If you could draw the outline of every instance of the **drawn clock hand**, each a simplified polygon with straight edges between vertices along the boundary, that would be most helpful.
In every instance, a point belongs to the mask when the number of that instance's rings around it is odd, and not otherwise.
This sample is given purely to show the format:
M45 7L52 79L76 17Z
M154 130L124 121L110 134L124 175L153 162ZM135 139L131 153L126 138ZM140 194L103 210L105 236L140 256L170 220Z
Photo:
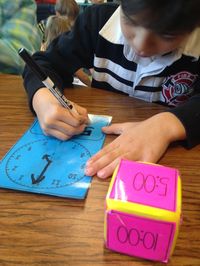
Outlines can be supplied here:
M36 179L34 176L34 174L31 174L32 184L37 184L41 182L41 181L45 179L45 178L44 174L49 166L52 162L49 158L50 156L47 154L45 154L42 158L42 159L47 161L47 164L46 165L40 174Z

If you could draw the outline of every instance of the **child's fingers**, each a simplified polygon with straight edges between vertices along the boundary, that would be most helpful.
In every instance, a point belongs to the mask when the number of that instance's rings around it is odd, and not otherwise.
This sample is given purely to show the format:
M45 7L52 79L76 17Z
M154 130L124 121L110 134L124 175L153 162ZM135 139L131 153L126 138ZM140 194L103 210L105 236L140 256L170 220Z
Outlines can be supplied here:
M44 130L46 134L51 135L52 132L57 131L61 133L59 134L64 134L66 136L66 140L67 139L75 135L77 135L83 132L85 128L86 125L84 124L79 125L81 126L76 127L70 126L72 125L67 124L62 121L58 121L57 119L54 124L50 125L46 128Z
M56 138L57 139L64 141L70 139L72 136L67 135L62 132L55 129L49 129L49 130L48 132L44 132L45 135L47 136L51 136Z
M104 133L109 134L113 134L120 135L126 130L131 127L132 128L138 125L140 123L138 122L129 122L127 123L116 123L109 126L103 127L102 130Z
M122 132L123 131L121 125L123 124L119 124L115 123L117 124L113 124L109 126L107 126L102 128L102 131L107 134L113 134L120 135Z
M52 112L49 116L52 120L53 121L61 121L65 123L66 124L68 124L73 127L78 127L84 124L87 124L88 118L88 116L84 113L80 113L79 115L79 110L77 110L78 114L73 113L73 114L67 109L61 106L57 106L57 109L56 106L54 112Z
M73 104L76 109L78 113L77 115L75 114L71 115L76 119L76 122L77 120L79 124L88 124L89 119L88 116L87 109L80 106L74 103Z

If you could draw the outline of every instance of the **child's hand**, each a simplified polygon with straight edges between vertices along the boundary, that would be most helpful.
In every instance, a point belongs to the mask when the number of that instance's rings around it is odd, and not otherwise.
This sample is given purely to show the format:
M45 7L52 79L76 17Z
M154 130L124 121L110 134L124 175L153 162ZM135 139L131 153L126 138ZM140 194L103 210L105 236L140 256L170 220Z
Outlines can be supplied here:
M71 114L69 110L63 107L47 88L40 88L35 94L33 98L33 107L36 113L42 129L45 135L53 136L61 140L66 140L70 138L74 135L79 134L83 132L89 120L88 117L87 110L75 104L75 107L79 114L77 117Z
M113 142L108 145L90 159L87 163L85 173L90 176L97 174L97 176L101 178L105 178L111 176L115 168L118 164L121 158L138 161L142 161L156 163L164 153L169 145L172 141L184 139L186 134L183 126L181 123L173 114L166 112L154 116L146 120L141 122L137 122L118 124L114 124L110 126L102 128L104 133L109 134L119 134L120 136L116 138Z

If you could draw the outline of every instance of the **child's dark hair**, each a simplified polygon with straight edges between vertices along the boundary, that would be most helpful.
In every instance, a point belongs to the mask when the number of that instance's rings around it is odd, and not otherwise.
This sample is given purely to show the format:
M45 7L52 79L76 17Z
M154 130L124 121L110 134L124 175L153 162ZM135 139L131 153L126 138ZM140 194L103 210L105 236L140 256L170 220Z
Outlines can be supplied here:
M138 15L139 19L139 24L144 27L149 29L159 34L175 34L188 33L195 29L196 27L200 25L200 0L121 0L121 5L124 15L130 18L133 16Z

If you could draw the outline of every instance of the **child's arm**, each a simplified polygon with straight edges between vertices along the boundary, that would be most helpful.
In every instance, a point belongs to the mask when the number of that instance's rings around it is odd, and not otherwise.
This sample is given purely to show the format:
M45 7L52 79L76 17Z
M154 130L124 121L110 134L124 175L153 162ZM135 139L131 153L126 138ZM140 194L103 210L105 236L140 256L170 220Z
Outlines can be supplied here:
M47 51L43 52L38 52L33 55L34 60L39 64L42 69L50 78L61 91L65 88L72 86L73 76L77 70L83 67L87 69L93 68L93 62L96 44L98 39L99 31L113 12L117 6L110 6L109 11L104 14L104 5L102 10L99 9L100 6L95 5L90 7L78 17L72 31L62 34L49 45ZM44 88L43 84L27 66L23 72L24 85L28 95L28 100L31 111L34 111L38 117L41 126L45 134L54 136L61 139L66 139L72 136L72 135L81 133L85 127L85 122L87 115L87 111L79 106L76 107L77 111L83 116L83 122L76 120L70 115L66 109L62 108L54 98L50 97L48 93ZM96 26L91 28L92 21L95 21ZM68 95L70 101L70 95Z
M101 178L105 178L111 176L115 168L119 162L121 158L139 161L143 161L155 163L159 160L166 150L169 144L174 141L186 139L186 132L184 127L178 118L173 114L169 112L165 112L153 116L150 118L141 122L135 122L116 124L103 128L103 131L107 134L119 134L120 136L116 138L113 142L108 145L90 159L87 164L86 173L88 175L96 175Z
M91 85L91 81L89 77L86 73L84 73L83 69L80 69L76 71L75 74L80 80L81 81L86 85L90 87Z
M75 104L75 107L79 114L80 115L76 117L69 112L69 110L61 106L61 105L58 101L47 88L41 88L34 94L33 101L33 108L36 113L40 123L41 127L45 135L50 135L62 140L66 140L70 138L74 135L81 134L79 133L83 132L88 122L87 110Z

